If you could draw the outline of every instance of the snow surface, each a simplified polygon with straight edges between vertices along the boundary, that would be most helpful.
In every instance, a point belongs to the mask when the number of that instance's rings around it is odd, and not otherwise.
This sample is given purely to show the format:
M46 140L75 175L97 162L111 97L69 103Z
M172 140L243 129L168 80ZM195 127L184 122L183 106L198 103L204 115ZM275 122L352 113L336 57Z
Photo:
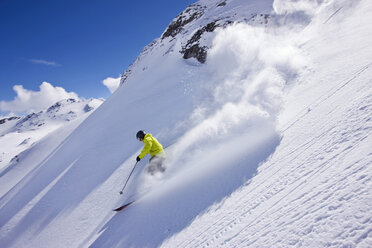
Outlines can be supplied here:
M54 132L38 143L24 156L22 165L11 168L0 176L0 247L308 247L372 247L371 144L372 114L372 27L372 3L366 0L354 1L301 1L285 2L229 0L224 7L211 0L203 0L197 3L204 7L202 16L186 25L181 33L172 38L158 39L145 49L126 74L120 88L83 122L64 127L61 132ZM164 144L168 156L166 173L152 177L145 174L146 158L138 164L123 195L119 192L133 167L142 145L133 136L140 128L149 131ZM210 46L206 63L201 65L194 59L184 60L179 51L196 30L209 23L215 17L238 22L202 36L202 45ZM131 199L138 200L121 213L111 211ZM252 21L251 17L272 12L267 22Z
M17 174L21 169L30 170L52 151L52 148L56 146L76 127L104 101L100 99L91 99L87 100L83 99L76 100L71 98L60 101L46 109L37 113L33 113L22 117L14 117L3 119L0 125L0 177L9 172L12 176L7 175L8 180L0 180L0 196L5 193L19 181ZM49 139L49 141L45 141L42 139ZM23 170L21 176L25 175ZM45 147L40 150L40 146ZM59 132L54 134L52 135L53 132ZM47 138L50 133L51 137Z

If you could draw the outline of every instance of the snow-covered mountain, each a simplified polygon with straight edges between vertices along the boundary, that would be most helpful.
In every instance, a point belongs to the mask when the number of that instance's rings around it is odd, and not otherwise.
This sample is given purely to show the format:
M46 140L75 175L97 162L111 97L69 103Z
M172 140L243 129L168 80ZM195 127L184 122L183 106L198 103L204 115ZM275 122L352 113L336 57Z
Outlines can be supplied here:
M172 21L160 37L156 39L144 48L133 64L121 75L121 84L125 83L128 77L134 70L138 73L147 70L151 61L159 61L154 56L165 56L174 52L180 53L184 59L195 59L187 62L192 64L196 63L194 60L205 64L208 50L211 46L216 33L214 31L218 28L226 27L235 23L247 23L251 26L264 26L268 24L272 7L272 1L252 1L237 0L229 2L227 7L227 1L200 1L189 6Z
M101 99L88 99L90 100L81 99L77 100L72 98L59 101L45 110L40 111L37 113L32 113L25 116L16 116L0 119L0 145L1 149L0 160L0 170L8 166L12 166L20 160L21 153L29 148L45 136L49 134L68 123L77 119L80 122L96 109L104 101Z
M64 126L33 145L16 165L0 174L0 247L331 247L372 247L372 211L372 155L371 151L372 109L372 27L372 3L367 0L288 1L284 0L200 0L178 15L158 38L148 45L121 77L121 86L101 106L82 122ZM137 165L123 195L118 194L131 171L142 146L134 137L139 128L152 133L167 148L166 173L150 176L145 173L146 158ZM121 212L117 213L111 210L133 199L137 201Z

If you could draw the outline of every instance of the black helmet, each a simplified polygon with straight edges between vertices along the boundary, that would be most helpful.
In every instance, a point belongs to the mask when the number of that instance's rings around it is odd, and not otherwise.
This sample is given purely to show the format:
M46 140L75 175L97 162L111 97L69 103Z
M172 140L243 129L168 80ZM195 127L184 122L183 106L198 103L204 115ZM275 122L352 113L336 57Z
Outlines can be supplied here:
M137 132L136 137L139 141L139 139L144 139L146 133L144 132L146 131L141 130Z

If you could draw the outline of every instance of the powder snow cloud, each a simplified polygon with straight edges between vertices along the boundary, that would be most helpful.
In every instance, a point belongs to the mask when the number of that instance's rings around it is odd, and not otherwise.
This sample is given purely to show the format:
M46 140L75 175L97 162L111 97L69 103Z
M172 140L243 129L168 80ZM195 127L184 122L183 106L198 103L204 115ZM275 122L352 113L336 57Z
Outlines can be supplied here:
M47 82L44 82L39 86L40 90L38 91L34 91L26 89L21 85L17 85L13 86L13 89L16 93L16 95L12 101L0 101L0 110L5 112L8 111L16 113L25 113L35 112L46 108L50 106L58 101L69 98L79 99L78 95L73 92L67 92L64 88L60 87L56 87L51 84Z
M263 27L256 27L241 23L219 29L208 52L207 60L199 72L201 82L195 87L201 87L194 97L196 104L194 110L180 126L186 130L167 151L167 177L171 178L164 191L180 187L186 195L190 193L190 197L195 197L195 192L189 191L190 185L197 185L197 189L204 188L197 193L204 200L209 197L213 201L228 195L243 183L246 179L251 177L260 162L264 161L274 151L280 140L280 133L277 128L277 118L281 110L286 86L294 83L297 75L305 67L307 62L291 37ZM232 177L225 177L228 173Z
M209 75L204 84L205 92L201 97L207 99L198 106L190 117L192 127L182 138L178 144L176 154L183 154L186 149L190 152L190 148L196 146L200 149L203 145L217 138L216 142L227 143L231 140L242 136L240 130L259 130L263 133L275 133L275 122L281 108L284 87L295 79L297 72L307 64L302 58L301 53L291 41L277 34L272 34L263 28L254 27L244 24L237 24L227 28L219 30L214 40L213 45L208 54L208 58L205 69L205 75ZM240 145L231 143L231 151Z
M292 14L296 12L302 12L308 15L313 16L316 12L319 6L321 6L323 2L326 2L323 0L274 0L273 5L274 11L278 14Z

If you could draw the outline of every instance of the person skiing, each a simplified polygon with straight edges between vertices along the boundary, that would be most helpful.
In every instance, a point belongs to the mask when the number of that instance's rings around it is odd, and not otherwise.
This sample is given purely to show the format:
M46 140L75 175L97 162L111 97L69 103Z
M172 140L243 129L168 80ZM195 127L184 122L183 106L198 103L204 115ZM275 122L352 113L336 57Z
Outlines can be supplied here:
M146 135L145 131L141 130L137 132L136 137L138 140L144 143L144 146L140 154L139 154L136 159L138 163L141 159L142 159L149 153L151 157L150 156L149 165L147 171L152 175L157 171L164 172L165 170L165 166L164 168L163 163L166 157L165 154L163 147L155 137L148 133Z

